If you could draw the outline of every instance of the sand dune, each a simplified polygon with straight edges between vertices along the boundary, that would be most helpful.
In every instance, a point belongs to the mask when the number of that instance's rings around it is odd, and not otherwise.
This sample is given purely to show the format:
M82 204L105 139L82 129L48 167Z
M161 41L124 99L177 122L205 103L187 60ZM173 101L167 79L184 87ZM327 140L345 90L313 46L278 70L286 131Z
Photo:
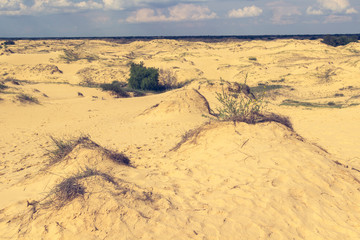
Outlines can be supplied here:
M126 44L96 40L56 40L36 41L20 40L10 47L13 53L3 51L0 60L1 77L0 100L0 239L340 239L360 239L360 154L358 146L360 129L359 42L336 48L327 46L316 40L236 41L209 43L168 40L138 41ZM94 83L126 82L131 61L142 62L147 66L173 71L179 82L189 82L184 87L159 94L150 93L141 97L118 98L93 86ZM269 111L290 117L294 130L275 122L252 124L216 121L212 113L219 105L215 93L223 92L251 97L242 87L248 73L247 83L255 97L262 96ZM73 148L55 161L50 152L56 148L53 139L73 140ZM20 97L24 94L34 98L25 100ZM128 158L131 164L124 164L123 160Z

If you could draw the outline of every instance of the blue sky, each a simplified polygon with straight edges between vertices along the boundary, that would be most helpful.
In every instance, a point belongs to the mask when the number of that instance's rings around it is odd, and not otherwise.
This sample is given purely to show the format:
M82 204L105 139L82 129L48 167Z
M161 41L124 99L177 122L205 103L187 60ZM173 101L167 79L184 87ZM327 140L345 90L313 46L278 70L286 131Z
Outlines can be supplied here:
M165 0L39 0L0 0L0 37L83 37L116 36L165 36L198 35L256 35L279 34L311 34L346 33L360 33L360 0L207 0L185 0L179 1Z

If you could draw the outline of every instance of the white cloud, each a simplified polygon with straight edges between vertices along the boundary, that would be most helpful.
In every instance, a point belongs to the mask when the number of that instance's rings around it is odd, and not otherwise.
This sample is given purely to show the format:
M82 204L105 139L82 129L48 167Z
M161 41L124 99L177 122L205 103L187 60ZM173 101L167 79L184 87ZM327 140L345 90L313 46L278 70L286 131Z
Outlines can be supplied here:
M344 10L349 7L350 4L349 4L348 0L317 0L321 7L325 9L330 10L334 12L340 12Z
M249 7L244 7L242 10L241 8L236 10L237 9L234 9L228 12L228 17L233 18L238 18L251 17L255 17L261 15L263 11L261 8L257 7L254 5L253 5Z
M314 8L310 6L310 7L307 8L306 13L309 15L322 15L324 14L322 10L320 9L314 9Z
M106 9L117 10L122 10L125 4L126 3L122 0L102 0L104 5L105 10Z
M345 13L348 14L356 14L359 12L354 8L350 8L348 9L347 9Z
M210 19L217 18L216 14L207 7L191 4L178 4L178 5L164 9L153 9L147 8L139 9L126 19L127 22L153 22L174 21L197 20Z
M300 12L299 7L291 4L289 4L283 1L276 1L278 2L274 2L267 4L273 12L272 21L272 23L277 24L292 24L297 21L296 20L296 16L298 16L302 15L301 10Z
M340 14L338 13L347 14L355 14L359 12L355 9L356 8L351 7L349 1L347 0L317 0L318 3L316 7L310 6L307 9L307 14L310 15L329 15L329 19L325 21L333 21L332 19L338 18L333 14Z
M350 22L352 19L353 18L349 16L333 15L329 15L331 16L327 16L324 22L325 23L337 23Z

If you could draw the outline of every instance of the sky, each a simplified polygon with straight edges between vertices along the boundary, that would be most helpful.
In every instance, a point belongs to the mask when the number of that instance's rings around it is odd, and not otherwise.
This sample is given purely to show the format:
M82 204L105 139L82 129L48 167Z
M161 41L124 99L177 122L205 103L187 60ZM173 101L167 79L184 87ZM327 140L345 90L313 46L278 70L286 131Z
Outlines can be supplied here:
M11 37L110 37L133 36L189 36L212 35L243 35L332 34L360 33L360 0L183 0L177 1L169 0L35 0L0 0L0 38Z

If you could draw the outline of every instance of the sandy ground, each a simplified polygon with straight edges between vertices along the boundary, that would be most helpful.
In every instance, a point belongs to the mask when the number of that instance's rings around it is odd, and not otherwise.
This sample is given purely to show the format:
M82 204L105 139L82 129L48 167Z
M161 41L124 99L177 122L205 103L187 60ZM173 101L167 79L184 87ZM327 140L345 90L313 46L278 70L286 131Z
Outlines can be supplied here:
M315 40L237 41L210 43L162 40L124 44L97 40L57 40L35 41L20 40L8 48L11 52L0 49L0 83L4 86L0 93L0 239L360 239L360 43L333 48ZM209 107L213 110L219 105L214 95L231 82L244 83L246 73L248 77L246 82L254 92L266 86L265 99L269 111L290 117L294 131L278 123L269 122L252 125L244 123L220 122L209 119ZM163 93L129 98L118 98L89 85L96 83L126 82L129 75L129 63L143 61L146 67L155 67L173 72L179 82L190 82L184 87ZM49 152L56 147L52 139L75 139L86 135L62 160L51 165ZM64 202L57 184L78 176L76 185L81 194ZM114 160L108 152L122 153L130 159L130 166ZM40 104L20 102L17 97L22 92L37 98Z

